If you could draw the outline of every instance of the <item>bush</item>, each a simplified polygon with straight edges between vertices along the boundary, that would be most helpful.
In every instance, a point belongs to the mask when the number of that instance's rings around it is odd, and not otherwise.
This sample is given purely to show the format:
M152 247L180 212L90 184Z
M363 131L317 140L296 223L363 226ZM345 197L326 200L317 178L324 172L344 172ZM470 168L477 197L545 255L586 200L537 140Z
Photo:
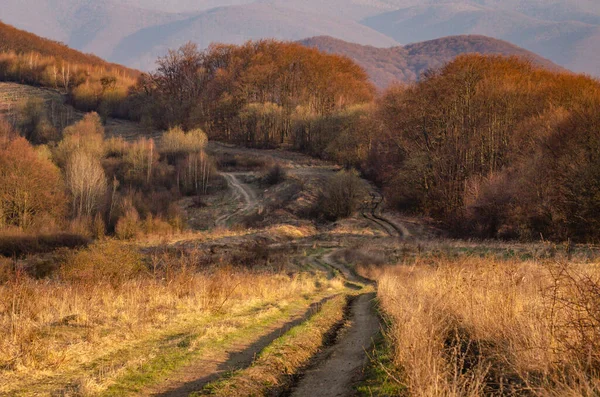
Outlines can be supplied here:
M97 243L87 248L74 252L68 254L61 269L61 275L63 279L73 282L87 282L91 283L108 282L113 285L117 285L138 275L144 270L142 258L135 247L113 240L107 240Z
M116 235L119 239L124 240L128 240L133 239L140 234L140 220L139 215L137 211L134 207L128 207L125 213L118 221L115 230Z
M201 152L207 144L208 140L207 136L201 129L197 129L185 132L179 127L176 127L171 129L162 136L160 146L160 152L168 157L171 161L175 158L182 155Z
M9 280L13 278L14 272L14 262L8 258L6 258L0 257L0 285L9 281Z
M328 178L326 185L321 194L318 204L318 210L319 214L329 220L333 221L351 216L359 209L366 196L366 191L363 182L356 171L342 171Z
M264 183L270 186L276 185L282 182L286 179L286 173L284 168L280 164L276 164L271 167L263 177Z

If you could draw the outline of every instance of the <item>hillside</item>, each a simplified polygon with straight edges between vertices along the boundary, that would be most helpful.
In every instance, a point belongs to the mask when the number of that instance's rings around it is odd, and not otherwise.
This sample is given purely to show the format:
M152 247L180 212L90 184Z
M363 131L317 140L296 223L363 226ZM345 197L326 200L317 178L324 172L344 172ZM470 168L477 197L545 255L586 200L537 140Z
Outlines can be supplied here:
M553 70L562 69L552 62L533 53L504 41L482 36L470 36L454 36L403 46L398 46L390 48L379 48L349 43L329 37L315 37L300 41L304 45L316 48L323 51L347 56L355 61L365 69L376 86L382 89L397 81L402 82L415 82L424 71L434 68L439 68L459 55L467 53L475 53L522 57L530 60L535 64Z
M63 60L70 63L115 68L124 71L133 76L138 75L137 71L126 68L120 65L110 63L93 54L85 54L79 51L73 49L62 43L44 38L4 23L0 21L0 53L13 52L17 54L27 54L33 52L45 57L51 57Z

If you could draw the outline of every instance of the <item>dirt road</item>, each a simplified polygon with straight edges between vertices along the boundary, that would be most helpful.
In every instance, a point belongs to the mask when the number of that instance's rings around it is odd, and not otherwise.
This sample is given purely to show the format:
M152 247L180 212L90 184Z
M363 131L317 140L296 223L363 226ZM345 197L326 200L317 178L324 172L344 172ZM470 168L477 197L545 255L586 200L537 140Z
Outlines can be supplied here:
M374 336L379 332L379 321L372 306L375 293L361 295L352 303L349 320L337 343L329 349L325 350L316 360L317 364L305 373L296 387L289 393L293 397L318 397L350 396L354 394L353 385L362 378L362 370L368 362L367 350L372 346Z
M192 393L202 389L205 385L231 371L249 366L260 352L275 340L292 328L307 320L327 298L317 303L313 303L308 310L301 314L297 314L290 318L281 320L264 329L254 340L245 339L236 341L224 351L218 352L181 369L171 376L170 381L163 383L140 394L144 396L165 397L187 397Z
M240 181L235 173L221 173L220 175L225 178L230 189L233 191L235 200L243 200L243 206L239 208L235 211L224 215L219 218L215 221L216 226L226 226L228 221L236 215L240 213L246 213L258 208L260 211L260 204L254 190L249 186L241 182Z

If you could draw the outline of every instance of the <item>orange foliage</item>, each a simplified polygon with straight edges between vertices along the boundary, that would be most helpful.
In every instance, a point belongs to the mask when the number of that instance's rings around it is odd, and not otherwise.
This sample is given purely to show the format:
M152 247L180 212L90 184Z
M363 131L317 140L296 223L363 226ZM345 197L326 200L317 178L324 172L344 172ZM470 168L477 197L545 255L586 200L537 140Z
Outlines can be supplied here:
M492 57L470 55L460 57L437 72L430 73L418 84L408 87L396 87L389 90L379 102L379 116L385 124L385 132L374 145L377 155L371 163L372 173L388 190L388 197L405 208L424 212L447 222L450 226L482 236L539 237L540 232L546 237L588 239L599 234L592 230L599 213L592 197L598 198L600 190L594 181L597 152L600 147L600 127L597 114L600 103L600 83L586 76L554 72L534 67L530 63L514 58Z

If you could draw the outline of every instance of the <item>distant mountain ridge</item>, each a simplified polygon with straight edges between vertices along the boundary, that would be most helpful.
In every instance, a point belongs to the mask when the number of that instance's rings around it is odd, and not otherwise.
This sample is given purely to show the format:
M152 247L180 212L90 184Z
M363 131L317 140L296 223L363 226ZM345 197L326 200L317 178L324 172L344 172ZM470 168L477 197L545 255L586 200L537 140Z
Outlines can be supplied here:
M439 68L459 55L469 53L478 53L486 55L518 56L529 60L539 66L553 70L563 69L551 61L524 49L504 41L477 35L463 35L461 36L454 36L402 46L387 48L378 48L350 43L327 36L314 37L299 41L303 45L316 48L322 51L346 56L352 59L365 69L377 87L383 89L395 82L411 83L418 80L420 75L427 70Z
M0 20L39 35L63 42L86 53L93 53L107 60L146 70L154 69L156 58L192 39L204 48L213 42L240 44L249 39L272 38L283 40L300 40L307 37L328 36L349 42L383 48L460 35L483 35L506 41L533 52L571 70L600 76L600 5L599 0L2 0Z

